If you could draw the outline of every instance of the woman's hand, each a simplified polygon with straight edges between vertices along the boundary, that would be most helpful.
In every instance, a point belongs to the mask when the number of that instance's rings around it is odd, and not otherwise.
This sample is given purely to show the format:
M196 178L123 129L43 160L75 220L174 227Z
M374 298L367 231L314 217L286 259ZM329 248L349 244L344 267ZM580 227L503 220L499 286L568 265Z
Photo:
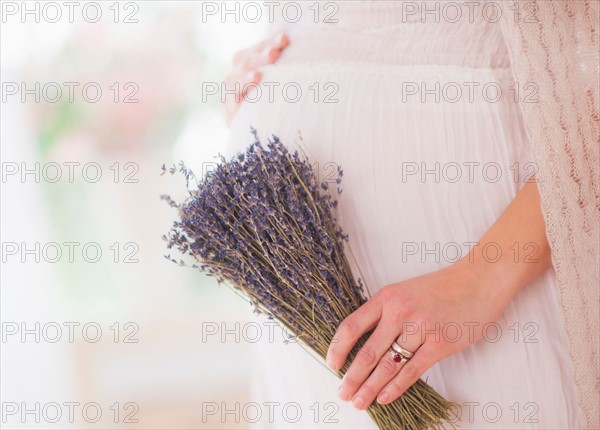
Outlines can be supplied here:
M238 52L235 54L233 62L233 69L225 78L226 89L240 88L233 98L228 95L225 99L226 121L229 126L245 95L248 84L259 84L261 77L261 73L257 70L261 66L274 63L279 57L283 49L286 48L289 42L288 37L282 33L277 33L256 45Z
M363 334L375 328L346 373L339 391L339 397L346 401L351 400L356 408L365 409L375 400L385 404L393 401L420 378L422 374L436 362L451 354L461 351L482 337L482 328L499 316L502 310L502 303L489 294L489 287L467 265L462 263L430 274L384 287L365 304L343 321L335 336L336 342L331 344L328 356L328 365L334 369L341 369L350 351ZM410 352L416 351L415 356L403 365L394 361L388 351L394 341Z
M329 348L327 362L330 368L337 371L343 367L349 353L361 336L370 331L374 330L351 364L342 381L338 396L345 401L351 400L357 409L366 409L375 399L384 404L392 402L406 391L428 369L439 360L464 349L481 338L489 324L495 322L515 294L550 266L550 252L536 183L532 182L525 185L498 220L464 258L445 269L423 276L386 286L342 322ZM395 362L389 348L395 342L406 351L416 353L407 361ZM501 258L490 261L482 251L488 243L501 250ZM537 250L535 255L528 254L526 258L515 258L515 246L522 248L532 244Z

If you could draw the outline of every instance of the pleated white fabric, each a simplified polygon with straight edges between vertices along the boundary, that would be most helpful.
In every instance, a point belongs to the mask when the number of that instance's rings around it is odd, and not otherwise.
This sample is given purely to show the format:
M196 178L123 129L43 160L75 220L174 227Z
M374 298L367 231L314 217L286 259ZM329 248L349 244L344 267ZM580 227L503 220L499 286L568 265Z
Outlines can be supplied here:
M262 88L251 92L235 118L226 154L242 149L251 142L250 124L266 139L272 132L293 148L300 132L318 173L326 180L339 163L344 171L338 215L371 294L386 285L446 267L467 252L500 215L535 168L530 159L528 141L515 96L535 98L535 87L513 82L510 61L498 25L481 18L481 14L455 22L411 21L403 14L400 2L341 2L336 24L311 23L283 26L290 37L290 45L276 64L264 70ZM551 270L521 291L513 300L485 340L436 364L424 377L441 395L462 405L462 429L575 429L581 427L563 319L554 283L554 275ZM338 379L296 345L285 345L277 336L274 342L260 342L256 349L259 356L253 400L262 405L275 401L279 408L255 421L256 428L376 428L369 417L337 399ZM519 243L521 259L534 250ZM487 249L488 258L494 258L494 249ZM301 88L301 98L293 101Z

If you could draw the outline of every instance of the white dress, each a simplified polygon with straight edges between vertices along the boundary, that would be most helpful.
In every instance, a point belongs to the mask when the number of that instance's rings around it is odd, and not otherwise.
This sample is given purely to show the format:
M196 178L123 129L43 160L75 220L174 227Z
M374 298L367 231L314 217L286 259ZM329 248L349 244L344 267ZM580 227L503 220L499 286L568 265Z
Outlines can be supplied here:
M338 215L372 294L385 285L446 267L467 251L495 221L536 167L529 163L528 141L515 96L535 100L535 87L513 81L508 53L501 36L499 25L483 18L480 7L472 20L466 15L456 23L430 16L424 21L404 13L400 2L338 2L337 23L315 22L308 14L297 24L282 24L291 42L277 63L264 70L261 92L252 90L235 118L227 153L240 150L252 141L248 126L253 125L264 139L273 132L291 147L300 134L320 174L326 179L338 163L345 169ZM439 393L462 406L462 429L581 429L567 340L552 271L548 271L514 297L497 324L501 331L489 331L488 338L434 365L424 376ZM252 419L255 428L377 428L368 415L337 399L339 380L297 345L285 345L277 336L274 342L259 342L256 352L259 356L252 400L262 406L262 417ZM533 250L520 244L520 259ZM268 401L275 404L272 414L266 414Z

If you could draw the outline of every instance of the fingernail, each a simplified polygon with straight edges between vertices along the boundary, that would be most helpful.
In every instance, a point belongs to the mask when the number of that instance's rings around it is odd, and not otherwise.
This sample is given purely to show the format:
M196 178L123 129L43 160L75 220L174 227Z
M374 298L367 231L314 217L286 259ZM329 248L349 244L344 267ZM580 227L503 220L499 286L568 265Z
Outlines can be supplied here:
M272 54L276 49L271 47L267 47L265 48L264 48L261 54L261 58L263 62L267 62L270 61L270 57Z
M363 409L364 405L364 399L360 396L359 396L355 398L352 403L355 408L359 409Z
M348 401L351 399L351 395L346 391L344 386L340 386L338 390L338 397L343 401Z
M255 71L250 71L252 72L248 72L246 76L246 81L249 82L257 82L259 78L259 73Z
M275 42L277 46L278 46L282 45L284 40L286 36L285 33L279 33L275 38Z
M340 368L335 362L335 361L334 357L330 357L328 360L328 365L330 369L336 372L339 372ZM344 378L345 377L342 377L342 381Z
M384 392L382 394L381 392L377 399L378 403L382 403L382 404L386 403L389 399L389 397L388 393Z

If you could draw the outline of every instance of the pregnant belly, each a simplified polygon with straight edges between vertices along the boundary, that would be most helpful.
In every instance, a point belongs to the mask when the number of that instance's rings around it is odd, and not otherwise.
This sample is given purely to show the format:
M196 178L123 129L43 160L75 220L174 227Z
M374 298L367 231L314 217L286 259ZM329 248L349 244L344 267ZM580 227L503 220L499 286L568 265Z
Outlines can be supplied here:
M261 88L250 91L234 122L227 152L239 151L252 141L249 126L256 127L263 138L275 133L290 147L302 146L315 165L315 171L322 180L332 179L337 165L341 165L344 171L338 217L350 237L350 243L365 274L367 284L378 288L395 281L444 267L466 253L497 218L535 168L529 162L527 137L516 105L511 97L509 69L474 68L455 66L389 66L377 68L366 64L361 67L317 65L295 65L283 62L265 71ZM480 91L486 85L500 88L500 98L491 100L493 93L470 97L465 93L457 97L449 92L451 88L462 87Z

